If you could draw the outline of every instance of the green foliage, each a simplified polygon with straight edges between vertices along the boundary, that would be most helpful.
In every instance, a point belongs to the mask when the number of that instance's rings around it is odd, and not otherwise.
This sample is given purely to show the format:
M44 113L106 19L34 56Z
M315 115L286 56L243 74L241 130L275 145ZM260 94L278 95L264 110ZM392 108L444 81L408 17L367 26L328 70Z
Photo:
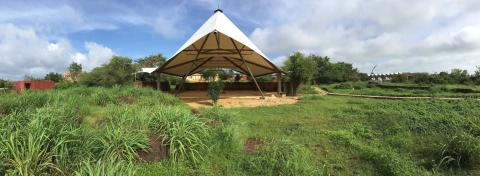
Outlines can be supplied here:
M165 63L166 62L166 58L161 54L156 54L158 55L153 55L147 56L143 58L136 60L136 63L141 67L147 67L149 68L158 67Z
M254 175L315 175L319 174L308 151L299 145L291 141L287 140L278 140L280 141L275 141L269 144L264 148L261 149L246 159L244 169Z
M232 70L220 70L218 73L218 75L221 81L222 80L227 80L232 77L233 77L234 73Z
M57 83L63 80L63 75L59 73L51 72L47 74L44 79L46 80L50 80L55 82L56 83Z
M82 162L80 168L76 171L75 171L74 175L79 176L116 176L120 175L125 176L132 176L136 175L136 169L132 163L129 163L122 160L116 160L115 157L110 157L112 158L101 159L97 161L91 161L87 160Z
M329 60L331 59L327 56L323 57L315 55L311 55L310 57L314 59L316 63L316 67L315 80L318 83L337 83L341 82L354 81L367 80L368 76L364 73L360 73L357 68L353 68L352 64L343 62L333 63Z
M13 84L13 83L7 80L0 79L0 88L10 88Z
M312 79L315 72L315 60L311 57L307 57L303 54L299 52L296 52L290 56L288 60L286 60L284 64L284 68L288 73L288 77L292 87L291 88L291 93L294 97L296 94L296 92L301 83L307 83Z
M155 132L162 135L164 141L169 147L169 153L173 161L186 161L196 165L203 160L202 153L208 150L205 142L209 137L209 132L205 124L195 117L187 110L177 107L160 107L154 111L145 115L152 117L148 127Z
M214 105L217 105L217 102L220 97L221 92L222 92L224 87L224 83L221 81L212 81L214 82L210 82L208 86L208 90L207 90L208 95L213 102Z
M94 69L89 73L84 74L81 76L80 83L87 86L96 86L111 87L115 85L127 85L133 83L134 72L136 71L136 67L132 64L132 60L126 57L114 56L110 61L110 62Z

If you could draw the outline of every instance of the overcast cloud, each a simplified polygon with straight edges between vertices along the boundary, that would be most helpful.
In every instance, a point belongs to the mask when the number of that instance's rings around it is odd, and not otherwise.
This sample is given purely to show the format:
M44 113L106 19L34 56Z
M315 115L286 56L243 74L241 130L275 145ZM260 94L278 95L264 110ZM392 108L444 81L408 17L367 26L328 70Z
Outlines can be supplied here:
M362 71L369 72L374 65L378 65L378 73L419 71L436 72L459 68L466 69L472 72L480 62L480 0L374 0L370 1L358 0L339 1L335 0L244 0L240 1L224 0L219 3L224 11L270 58L274 63L281 64L288 55L295 51L328 56L336 61L351 62ZM20 79L26 74L40 76L52 71L63 72L68 64L74 61L82 63L87 70L94 68L106 62L113 54L120 54L132 47L127 45L120 49L110 47L114 44L135 42L114 40L98 42L96 31L121 31L133 26L148 31L145 37L160 36L159 45L147 45L153 47L158 47L159 52L174 52L179 46L169 46L163 41L170 41L181 44L208 16L217 5L217 0L151 1L130 2L110 1L12 1L0 0L0 74L0 78ZM71 38L68 35L79 32L91 32L91 40ZM156 53L133 53L137 55L147 55ZM74 47L73 42L84 44ZM137 33L137 31L126 31L125 33ZM142 37L137 42L142 44Z

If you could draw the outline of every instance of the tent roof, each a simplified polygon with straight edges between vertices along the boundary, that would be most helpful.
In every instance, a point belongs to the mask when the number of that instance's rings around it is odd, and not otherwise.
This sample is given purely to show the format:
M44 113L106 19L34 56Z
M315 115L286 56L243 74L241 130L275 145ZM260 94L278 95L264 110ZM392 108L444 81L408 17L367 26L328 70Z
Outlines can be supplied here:
M283 72L269 60L266 55L257 48L253 42L226 17L221 10L216 10L214 14L209 18L171 58L156 71L179 76L191 75L207 68L229 68L245 74L250 70L254 76L259 76L274 73Z

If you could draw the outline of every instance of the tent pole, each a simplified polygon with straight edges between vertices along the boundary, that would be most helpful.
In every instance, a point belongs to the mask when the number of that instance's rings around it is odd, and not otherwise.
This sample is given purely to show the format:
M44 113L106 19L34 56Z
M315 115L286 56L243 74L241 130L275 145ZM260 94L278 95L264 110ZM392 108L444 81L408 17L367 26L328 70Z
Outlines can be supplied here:
M243 62L243 63L247 68L247 69L255 84L261 94L262 99L265 99L265 97L256 79L251 71L250 67L247 65L245 60L243 56L232 38L230 38L231 41L238 53Z

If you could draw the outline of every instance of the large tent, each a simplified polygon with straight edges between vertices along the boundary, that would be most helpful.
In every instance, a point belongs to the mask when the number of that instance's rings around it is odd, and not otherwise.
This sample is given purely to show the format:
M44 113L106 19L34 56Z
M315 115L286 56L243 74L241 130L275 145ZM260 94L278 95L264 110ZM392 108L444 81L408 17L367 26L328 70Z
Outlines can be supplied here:
M184 77L199 72L204 69L211 68L226 68L235 70L241 73L249 75L253 78L264 75L275 73L281 74L283 71L272 63L263 52L259 50L251 40L231 21L224 15L222 10L216 9L214 13L180 48L169 60L154 72L163 73ZM254 78L255 83L261 92L257 82Z

